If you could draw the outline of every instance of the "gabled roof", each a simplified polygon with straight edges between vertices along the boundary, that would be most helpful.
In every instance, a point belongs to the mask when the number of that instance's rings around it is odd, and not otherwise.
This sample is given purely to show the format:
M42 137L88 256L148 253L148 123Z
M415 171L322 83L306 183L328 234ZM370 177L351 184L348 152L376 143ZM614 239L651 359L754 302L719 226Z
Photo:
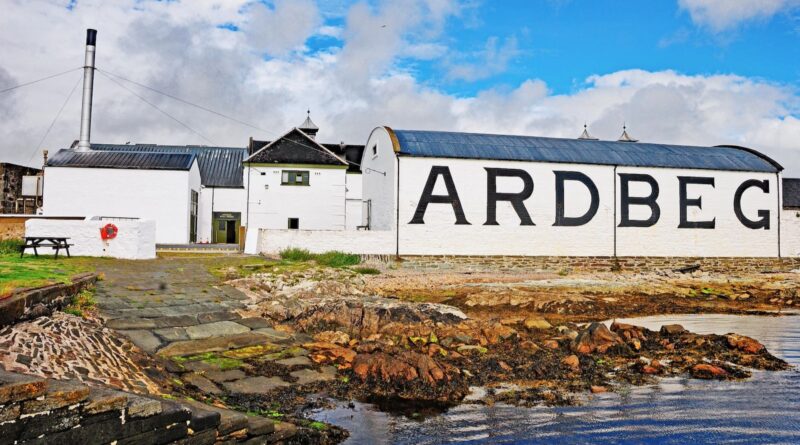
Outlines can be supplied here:
M70 149L62 149L49 159L47 165L49 167L109 168L126 169L169 170L190 170L196 159L195 154L177 153L114 151L107 151L91 150L83 152Z
M320 165L350 165L326 147L311 138L298 128L294 128L287 133L257 150L243 162L250 163L302 164Z
M192 154L197 157L201 178L201 185L208 187L238 188L243 187L243 168L242 163L247 155L247 148L239 147L229 147L188 145L184 146L176 145L138 144L96 144L92 143L92 150L119 151L130 151L148 153L158 152Z
M800 178L782 178L782 204L784 208L800 208Z
M704 147L647 143L609 141L468 133L411 130L392 130L398 141L398 155L429 157L503 160L651 167L767 172L779 172L784 168L772 159L754 150L743 147L731 146Z

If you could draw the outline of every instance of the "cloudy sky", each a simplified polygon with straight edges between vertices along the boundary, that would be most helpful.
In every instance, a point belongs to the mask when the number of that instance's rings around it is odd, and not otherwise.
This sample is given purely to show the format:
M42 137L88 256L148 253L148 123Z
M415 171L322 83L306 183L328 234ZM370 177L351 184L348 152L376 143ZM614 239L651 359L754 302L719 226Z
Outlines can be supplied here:
M762 150L786 166L787 175L800 176L800 0L539 0L326 0L194 0L190 1L110 0L45 1L0 0L0 90L82 66L86 27L98 28L97 68L253 124L258 130L208 113L101 72L96 75L92 141L245 146L248 138L271 139L301 122L309 108L324 142L363 143L374 126L576 137L586 122L592 134L603 139L617 139L624 121L632 135L643 141L697 144L739 144ZM80 69L55 78L0 94L0 161L39 165L42 149L55 150L69 145L79 135Z

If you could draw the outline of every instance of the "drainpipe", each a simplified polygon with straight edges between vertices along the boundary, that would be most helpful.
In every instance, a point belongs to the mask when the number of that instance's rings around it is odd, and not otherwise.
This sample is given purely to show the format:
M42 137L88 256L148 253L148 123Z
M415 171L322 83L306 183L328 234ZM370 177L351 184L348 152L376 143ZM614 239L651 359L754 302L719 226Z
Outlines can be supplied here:
M783 209L781 196L782 194L782 183L779 172L776 172L776 178L777 200L777 225L778 233L777 231L778 249L778 258L782 258L781 245L781 225L782 207Z
M93 29L87 29L85 56L84 74L83 79L83 92L80 131L79 142L76 150L81 152L88 151L90 147L91 120L92 108L93 81L95 66L95 48L97 31Z

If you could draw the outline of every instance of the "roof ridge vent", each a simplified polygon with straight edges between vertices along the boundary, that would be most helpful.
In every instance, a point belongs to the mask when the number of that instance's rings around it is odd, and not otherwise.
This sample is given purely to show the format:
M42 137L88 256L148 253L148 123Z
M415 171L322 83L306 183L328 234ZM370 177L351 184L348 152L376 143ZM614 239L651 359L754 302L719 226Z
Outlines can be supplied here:
M638 142L639 140L634 138L630 136L627 132L626 124L623 124L623 131L621 135L618 140L618 142Z
M578 139L583 140L599 140L598 138L591 136L588 132L587 124L585 123L583 127L584 127L583 131L579 137L578 138Z

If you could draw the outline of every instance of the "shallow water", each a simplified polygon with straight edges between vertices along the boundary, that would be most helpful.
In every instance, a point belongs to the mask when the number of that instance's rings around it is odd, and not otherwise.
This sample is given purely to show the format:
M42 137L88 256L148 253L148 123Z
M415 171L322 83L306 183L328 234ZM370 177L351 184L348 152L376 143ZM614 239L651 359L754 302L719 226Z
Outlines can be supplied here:
M351 434L346 444L381 444L500 443L515 444L538 443L721 443L800 443L800 316L775 317L720 315L674 315L618 320L657 329L664 324L677 323L694 332L723 334L733 332L759 339L771 352L799 368L781 372L754 372L752 379L741 382L721 382L673 378L663 379L656 385L623 388L620 392L590 396L582 406L521 408L505 405L488 406L465 404L455 407L440 415L420 421L380 412L370 405L358 404L353 408L342 407L315 413L313 418L345 427Z

